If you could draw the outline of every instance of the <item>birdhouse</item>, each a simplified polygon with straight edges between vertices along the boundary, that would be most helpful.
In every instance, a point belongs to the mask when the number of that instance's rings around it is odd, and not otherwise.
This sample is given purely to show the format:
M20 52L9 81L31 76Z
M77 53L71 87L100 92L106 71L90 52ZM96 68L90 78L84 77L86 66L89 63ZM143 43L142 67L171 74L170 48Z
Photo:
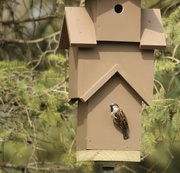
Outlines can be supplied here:
M69 49L69 98L72 103L78 100L77 153L77 161L140 161L141 137L141 123L142 101L150 106L153 95L153 77L154 49L164 49L166 45L161 20L160 10L156 9L141 9L141 0L86 0L85 7L66 7L63 22L60 40L59 47L63 49ZM125 140L123 137L122 130L118 125L114 123L109 105L114 102L119 105L127 119L129 128L129 139Z

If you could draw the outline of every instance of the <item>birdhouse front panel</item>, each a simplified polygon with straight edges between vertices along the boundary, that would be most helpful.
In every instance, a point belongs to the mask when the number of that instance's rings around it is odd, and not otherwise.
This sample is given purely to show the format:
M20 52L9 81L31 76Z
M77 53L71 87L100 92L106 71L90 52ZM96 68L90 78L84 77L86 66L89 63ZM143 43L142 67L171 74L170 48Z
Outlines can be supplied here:
M78 123L77 138L77 151L93 151L98 153L99 150L103 150L107 151L114 150L123 152L132 151L138 153L139 158L134 160L139 161L140 157L141 135L141 103L142 99L136 92L122 77L119 73L115 73L87 102L83 102L79 101ZM128 123L129 127L129 139L124 140L122 131L118 126L113 120L111 115L110 106L111 103L117 103L124 112L127 118ZM95 160L98 158L87 158L90 160ZM80 156L79 160L84 159ZM111 157L112 160L116 158Z
M119 150L129 150L133 151L136 150L140 150L141 134L141 99L139 96L119 74L115 74L110 80L89 99L88 104L89 104L88 108L88 112L87 137L86 136L87 143L87 149L105 149L114 150L112 149ZM110 107L110 103L117 103L122 109L126 115L129 126L129 134L130 138L128 140L124 140L123 135L121 131L118 126L114 123L111 116Z
M152 99L153 83L153 68L154 60L153 51L145 51L147 50L141 51L139 48L139 44L133 43L115 43L99 42L97 46L93 48L79 48L78 51L75 51L73 56L70 57L70 63L76 61L73 68L78 67L77 72L77 76L76 80L73 73L70 74L70 80L72 79L74 81L74 85L71 85L69 89L70 98L81 98L102 78L116 63L120 66L118 70L121 74L128 82L139 94L146 103L150 104ZM79 86L74 86L77 79L77 85ZM77 88L77 92L75 92L75 88Z
M90 8L92 12L93 19L95 26L97 41L117 41L124 42L122 41L129 42L140 42L141 16L141 1L139 0L92 0L92 2L87 2L86 6Z

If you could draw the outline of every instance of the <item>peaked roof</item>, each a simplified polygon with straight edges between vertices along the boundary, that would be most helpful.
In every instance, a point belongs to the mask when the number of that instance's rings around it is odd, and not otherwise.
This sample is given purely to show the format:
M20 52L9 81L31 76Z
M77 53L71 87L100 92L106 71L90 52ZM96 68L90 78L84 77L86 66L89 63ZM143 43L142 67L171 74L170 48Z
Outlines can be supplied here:
M141 15L142 13L142 25L140 47L142 49L165 49L166 45L166 41L165 39L163 27L161 19L161 14L159 9L144 9L146 10L142 10Z
M86 8L82 7L65 7L65 13L64 17L60 40L59 47L63 49L69 48L70 46L83 47L89 47L97 44L96 40L96 36L93 22Z
M69 47L91 47L96 45L98 40L96 36L95 26L90 15L90 12L84 7L65 7L65 13L63 21L63 25L62 27L60 40L59 44L59 48L64 49L69 49ZM166 41L164 35L163 26L162 26L160 10L158 9L142 9L141 14L141 33L140 48L143 49L165 49L166 45ZM112 25L112 29L113 31L113 27Z
M112 78L115 73L117 73L124 78L127 83L131 86L132 86L131 83L128 82L128 78L127 74L123 72L118 64L115 64L110 70L105 73L96 83L95 82L93 86L81 96L80 95L80 100L84 102L85 102L96 92L111 78ZM152 101L150 96L145 92L146 91L142 89L140 90L136 90L132 87L138 94L147 105L150 105ZM141 87L140 84L138 87L142 88Z

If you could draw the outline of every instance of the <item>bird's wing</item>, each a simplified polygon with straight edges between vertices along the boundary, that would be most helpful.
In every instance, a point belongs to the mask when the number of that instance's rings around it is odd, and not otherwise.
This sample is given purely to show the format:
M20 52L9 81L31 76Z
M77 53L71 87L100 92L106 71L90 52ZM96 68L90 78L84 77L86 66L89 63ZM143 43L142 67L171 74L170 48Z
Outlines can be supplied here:
M123 110L121 109L120 109L117 114L118 123L119 121L123 129L128 129L129 127L128 126L128 122L125 114Z

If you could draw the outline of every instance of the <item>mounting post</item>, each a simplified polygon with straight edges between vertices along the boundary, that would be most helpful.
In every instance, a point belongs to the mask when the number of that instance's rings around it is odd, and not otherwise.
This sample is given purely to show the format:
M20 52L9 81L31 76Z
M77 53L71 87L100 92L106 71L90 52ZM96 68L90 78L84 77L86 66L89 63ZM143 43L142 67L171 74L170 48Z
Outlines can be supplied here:
M115 173L114 170L114 166L112 167L103 166L102 169L103 169L103 173Z

